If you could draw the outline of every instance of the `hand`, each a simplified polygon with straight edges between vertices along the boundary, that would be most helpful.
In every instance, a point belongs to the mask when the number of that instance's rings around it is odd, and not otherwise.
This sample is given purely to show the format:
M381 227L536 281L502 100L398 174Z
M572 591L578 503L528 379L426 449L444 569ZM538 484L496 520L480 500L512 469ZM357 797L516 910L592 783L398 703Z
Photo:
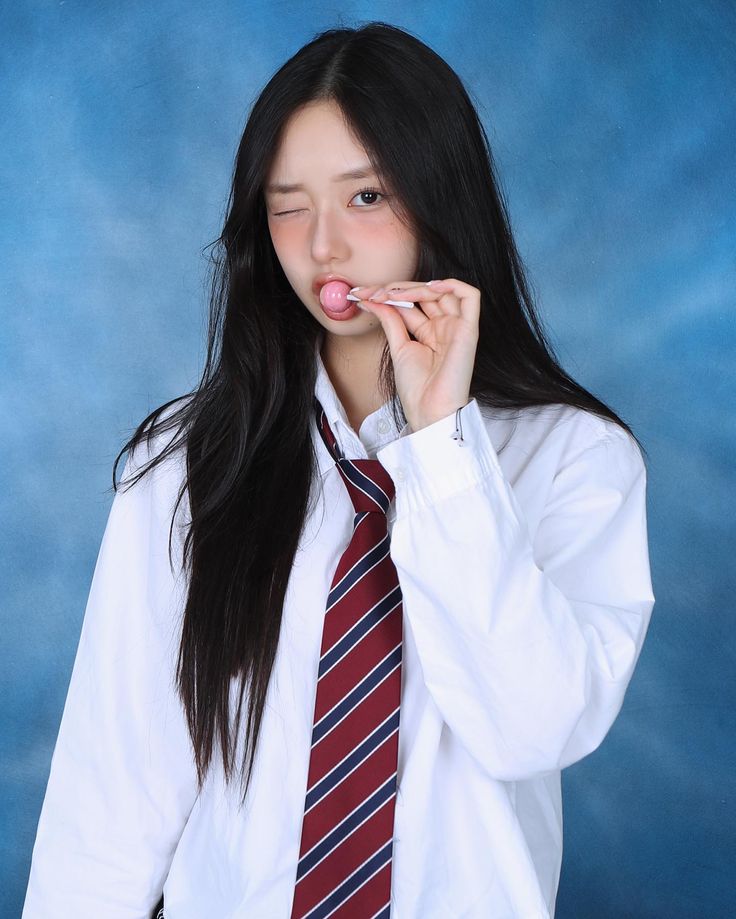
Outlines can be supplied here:
M456 279L446 279L429 284L412 281L398 281L378 290L373 287L361 288L355 293L362 298L359 305L379 318L389 344L398 394L406 417L414 432L447 416L470 401L469 392L479 334L480 290ZM403 299L418 303L420 308L395 307L368 300L375 292L382 294L381 299Z

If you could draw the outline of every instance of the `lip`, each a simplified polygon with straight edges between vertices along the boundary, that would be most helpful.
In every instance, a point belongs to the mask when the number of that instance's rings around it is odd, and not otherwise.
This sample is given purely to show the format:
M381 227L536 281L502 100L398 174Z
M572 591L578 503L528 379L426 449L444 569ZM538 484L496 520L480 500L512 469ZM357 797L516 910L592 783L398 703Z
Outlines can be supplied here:
M315 295L319 296L320 291L323 286L330 281L337 280L347 283L352 288L358 285L354 282L342 276L335 274L319 274L314 280L312 286L312 290Z

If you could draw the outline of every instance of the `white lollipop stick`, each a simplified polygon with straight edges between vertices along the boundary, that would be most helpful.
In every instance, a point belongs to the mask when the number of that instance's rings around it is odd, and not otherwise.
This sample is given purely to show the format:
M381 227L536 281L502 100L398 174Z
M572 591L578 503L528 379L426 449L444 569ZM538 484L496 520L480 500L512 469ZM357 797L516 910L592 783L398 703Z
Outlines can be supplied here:
M406 308L413 308L414 304L413 302L389 299L380 301L381 303ZM353 301L361 301L360 297L348 293L346 296L347 299Z

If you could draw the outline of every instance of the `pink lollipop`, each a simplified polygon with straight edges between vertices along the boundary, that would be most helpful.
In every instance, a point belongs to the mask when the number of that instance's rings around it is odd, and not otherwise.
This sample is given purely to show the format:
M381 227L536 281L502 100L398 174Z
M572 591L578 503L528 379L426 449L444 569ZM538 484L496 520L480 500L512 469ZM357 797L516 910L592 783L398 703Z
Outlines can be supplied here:
M346 298L350 290L350 285L342 281L334 280L326 283L320 290L319 298L322 305L331 311L337 313L343 312L350 307L350 301Z

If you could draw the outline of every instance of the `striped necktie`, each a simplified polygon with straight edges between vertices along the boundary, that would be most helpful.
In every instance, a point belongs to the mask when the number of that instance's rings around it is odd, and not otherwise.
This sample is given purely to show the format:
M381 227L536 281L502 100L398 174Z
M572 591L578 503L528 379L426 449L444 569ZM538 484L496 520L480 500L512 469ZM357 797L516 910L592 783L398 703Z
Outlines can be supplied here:
M389 553L390 542L386 515L395 493L393 480L378 460L345 458L331 430L320 402L315 399L318 429L337 466L355 509L353 536L338 563L327 600L319 664L309 768L296 883L291 919L387 919L390 915L391 875L400 711L402 644L402 598L397 571Z

